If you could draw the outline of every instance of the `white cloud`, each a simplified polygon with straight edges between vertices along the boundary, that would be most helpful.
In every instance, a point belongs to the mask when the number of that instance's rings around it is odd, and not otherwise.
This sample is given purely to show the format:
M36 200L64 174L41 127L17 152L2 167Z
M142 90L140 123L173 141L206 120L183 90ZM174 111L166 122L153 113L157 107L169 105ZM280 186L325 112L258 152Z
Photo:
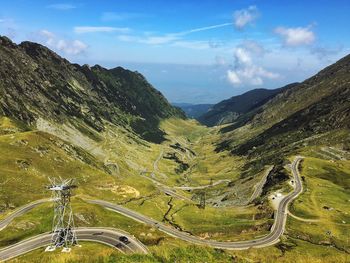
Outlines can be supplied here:
M142 37L130 35L120 35L116 37L119 41L128 42L132 42L145 44L152 45L159 45L171 43L180 38L174 35L154 36L144 36Z
M151 45L157 45L166 44L174 41L180 38L174 35L168 34L170 35L158 36L151 36L144 38L140 38L138 41L138 42Z
M258 56L261 56L265 54L266 53L266 49L261 44L256 41L252 40L244 40L244 41L240 46L248 50Z
M246 49L242 48L238 48L235 50L235 54L234 54L236 62L240 64L241 65L251 64L252 62L252 60Z
M67 54L72 55L77 55L83 53L88 47L86 44L81 41L77 40L72 40L74 41L59 38L53 33L47 30L42 30L37 33L39 37L44 43L46 45L50 48L51 48L57 51L61 51Z
M54 45L55 40L53 40L57 37L51 32L46 30L42 30L38 33L45 38L46 38L46 43L49 47L50 46Z
M130 31L130 29L125 27L104 27L86 26L76 26L78 27L74 27L74 32L78 34L88 33L107 32L114 32L125 33Z
M47 8L59 10L64 11L71 10L76 8L77 7L71 4L65 3L60 3L56 4L48 5Z
M84 43L78 40L69 41L63 40L59 40L57 44L57 48L58 50L63 51L68 54L76 55L81 53L87 49L87 45Z
M278 27L275 29L275 33L281 36L286 46L294 46L307 45L312 44L315 40L315 35L313 31L311 31L310 27L300 27L292 28Z
M255 45L252 46L249 42L245 47L243 43L236 48L234 52L234 68L227 70L226 75L227 79L231 84L236 85L244 84L257 85L261 85L264 83L264 79L275 79L279 77L279 74L271 72L263 68L262 66L256 65L253 58L257 56L261 56L256 52L261 52L256 49Z
M209 41L196 41L186 40L188 41L183 40L184 36L198 32L204 31L211 30L232 25L232 23L223 23L225 24L220 24L192 29L185 31L174 33L170 33L158 36L152 35L135 36L131 35L121 35L117 36L118 40L126 42L133 42L151 45L158 45L171 44L175 46L194 49L206 49L211 47Z
M234 20L234 24L236 28L240 30L244 28L246 26L252 23L258 18L259 14L258 10L256 6L250 6L246 9L243 9L235 11L233 15Z
M236 72L232 70L228 70L227 73L227 77L229 82L234 85L239 84L241 84L241 81Z

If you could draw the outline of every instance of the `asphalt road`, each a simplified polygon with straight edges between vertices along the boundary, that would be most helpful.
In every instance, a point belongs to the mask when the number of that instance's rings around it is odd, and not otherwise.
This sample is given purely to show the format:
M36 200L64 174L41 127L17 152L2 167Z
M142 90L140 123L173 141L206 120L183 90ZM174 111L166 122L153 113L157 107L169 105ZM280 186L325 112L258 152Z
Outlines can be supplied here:
M204 240L200 238L181 231L126 208L115 204L100 200L88 200L89 203L97 204L103 206L133 219L152 226L170 235L195 244L205 245L217 248L228 249L247 249L253 247L264 247L272 245L278 242L285 229L288 211L288 206L302 191L302 185L299 174L298 169L299 164L302 158L296 157L291 166L292 173L295 181L295 185L294 190L282 199L275 214L275 221L269 234L263 237L257 239L251 240L232 242L224 242L209 240ZM140 242L123 231L109 228L77 228L77 236L78 240L90 241L102 243L116 248L125 253L147 253L146 247ZM35 249L49 245L51 240L51 236L48 232L20 242L0 250L0 260L6 260L26 253ZM0 230L8 225L14 218L23 214L42 203L50 201L46 199L37 201L24 206L14 212L0 222ZM123 244L118 248L114 246L118 243L122 243L118 239L121 235L127 236L130 241L127 245Z
M13 212L5 218L2 220L0 220L0 231L6 227L13 219L24 214L30 210L43 203L50 201L50 199L43 199L41 200L35 201L21 207Z
M263 237L252 240L232 242L224 242L209 240L204 240L200 238L178 230L141 214L121 206L100 200L90 200L87 202L100 205L138 221L155 227L160 230L172 236L195 244L211 246L217 248L237 250L242 249L247 249L255 246L256 248L269 246L278 242L285 229L286 219L287 221L288 206L292 200L294 200L302 191L302 185L299 174L298 169L299 164L302 158L300 157L296 157L291 166L293 176L295 180L295 186L294 190L282 199L277 210L275 213L275 221L269 234Z
M115 248L123 253L129 254L132 253L136 253L147 254L148 251L144 245L133 237L123 231L118 230L110 228L99 228L95 227L93 228L77 228L76 233L78 241L89 241L101 243ZM0 250L0 261L4 261L21 255L29 252L36 249L50 245L52 235L50 233L46 233L22 241L15 244L7 247ZM124 236L128 237L129 243L127 244L119 241L119 237Z
M191 199L178 193L177 193L175 189L173 190L169 187L165 185L150 177L146 176L141 173L140 175L144 178L145 178L151 181L156 185L159 190L170 196L172 196L178 199L190 202L194 202ZM151 173L152 178L154 174L155 173Z

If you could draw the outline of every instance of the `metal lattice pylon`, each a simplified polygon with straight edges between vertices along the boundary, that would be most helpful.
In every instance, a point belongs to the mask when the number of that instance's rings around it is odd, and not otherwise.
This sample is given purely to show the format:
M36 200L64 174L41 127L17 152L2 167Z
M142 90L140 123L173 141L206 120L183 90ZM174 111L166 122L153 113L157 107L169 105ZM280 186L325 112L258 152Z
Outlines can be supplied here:
M52 199L54 203L54 214L52 228L52 236L51 245L46 248L46 251L52 251L59 247L63 247L63 252L69 252L72 245L77 245L77 241L76 234L74 230L74 221L72 208L70 202L71 194L72 196L71 190L77 187L73 183L74 179L69 179L63 180L60 178L59 180L50 178L50 184L48 188L52 193Z
M205 209L206 203L206 192L204 191L200 193L200 199L199 208L204 209Z

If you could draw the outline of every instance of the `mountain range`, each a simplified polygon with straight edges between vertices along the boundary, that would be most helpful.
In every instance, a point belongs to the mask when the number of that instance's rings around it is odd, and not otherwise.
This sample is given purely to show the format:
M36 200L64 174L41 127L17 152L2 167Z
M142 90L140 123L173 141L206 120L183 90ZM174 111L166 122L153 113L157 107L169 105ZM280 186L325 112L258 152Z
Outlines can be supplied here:
M241 115L230 123L222 126L220 130L222 135L216 146L217 151L229 150L234 155L245 156L250 163L245 168L254 167L258 169L271 162L279 163L283 166L285 156L296 153L305 147L314 147L319 145L336 146L342 149L350 149L349 131L350 125L350 92L350 54L337 62L329 66L310 78L300 83L293 83L281 89L271 98L261 105Z
M220 102L212 106L209 111L198 117L199 121L204 124L210 126L220 125L235 122L241 116L249 112L253 111L265 103L283 90L295 84L291 84L286 87L273 90L263 89L255 89L247 92L241 95L235 96L228 99Z
M72 64L44 46L30 42L23 42L17 45L5 37L0 37L0 114L23 122L31 126L35 126L39 118L60 123L68 122L81 131L86 131L89 135L103 130L105 121L130 127L144 139L152 141L161 141L163 136L158 127L159 120L173 116L184 117L184 113L176 108L172 107L161 93L152 87L140 73L127 70L119 67L108 70L98 65L93 66Z
M278 262L282 257L292 263L295 256L315 262L321 258L331 262L349 256L348 234L350 187L350 54L302 82L290 84L274 90L256 89L215 104L196 105L179 103L172 104L138 72L118 67L108 69L98 65L90 66L71 63L43 45L27 41L17 44L6 37L0 37L0 171L0 257L12 246L29 237L52 231L53 208L46 204L49 194L46 186L51 177L75 180L76 186L72 200L75 224L81 228L101 227L91 235L93 240L103 239L111 228L130 237L131 245L137 242L148 255L121 254L115 249L117 238L107 239L113 247L83 243L81 248L72 247L71 262L121 261L130 262L233 262L250 262L255 259L264 262ZM58 253L44 253L41 248L19 258L19 262L68 262ZM229 247L240 241L247 250L231 251L218 248L217 241ZM289 213L281 213L285 220L276 225L278 229L272 235L277 209L288 209ZM296 193L294 178L300 178L301 186L295 200L288 199L290 193ZM269 240L258 246L254 243L260 238ZM197 245L203 241L208 241L205 246ZM305 250L314 253L304 256Z
M171 104L182 109L185 113L188 118L198 119L199 117L208 112L208 110L215 104L200 104L182 103L173 103Z

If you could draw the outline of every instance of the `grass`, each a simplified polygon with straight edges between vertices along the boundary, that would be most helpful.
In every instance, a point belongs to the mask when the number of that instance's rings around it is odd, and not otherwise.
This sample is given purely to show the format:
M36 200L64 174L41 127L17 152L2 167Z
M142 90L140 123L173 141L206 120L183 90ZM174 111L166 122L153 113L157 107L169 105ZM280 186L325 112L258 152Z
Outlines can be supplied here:
M301 174L304 178L304 191L292 205L290 211L297 216L308 219L316 219L319 221L310 223L302 222L288 216L287 231L294 237L300 238L316 244L328 244L333 245L341 249L347 249L350 253L350 245L349 241L350 231L350 180L350 161L338 161L326 160L310 157L304 160L302 164L303 169Z
M121 180L106 173L99 168L99 163L91 157L90 165L83 161L85 157L68 144L53 136L40 132L26 132L2 136L0 138L0 152L4 153L0 161L1 186L0 195L0 206L4 212L11 208L23 205L28 202L43 198L47 198L49 194L45 187L49 182L48 177L75 178L79 187L76 191L76 195L89 196L93 198L103 198L122 201L133 196L133 194L119 195L113 191L113 186L123 186L124 184Z
M116 250L97 244L84 242L81 248L74 248L71 253L67 254L60 253L58 250L53 253L46 253L41 250L34 251L12 262L52 262L57 263L80 262L93 262L110 263L115 262L132 263L136 262L151 263L176 262L228 262L232 261L233 257L232 255L221 250L217 250L198 246L191 246L175 242L170 246L160 245L152 250L152 254L146 255L140 255L136 254L132 255L126 255L116 252Z
M266 234L272 222L267 211L263 211L256 206L215 208L208 205L203 209L192 203L183 201L166 195L150 180L139 175L143 172L149 177L154 173L155 179L169 186L189 185L194 186L207 184L220 179L228 179L233 182L233 187L224 183L207 190L207 197L229 196L233 201L239 198L243 200L249 197L255 184L261 179L262 171L248 179L239 177L246 161L225 151L219 153L215 153L215 144L222 135L218 134L216 128L210 129L199 125L194 121L172 119L162 122L161 127L166 133L167 140L160 144L147 143L123 128L111 125L108 130L101 134L101 139L93 145L91 152L100 154L91 155L85 150L71 145L52 135L37 131L29 131L8 119L1 119L0 128L9 132L0 136L0 152L4 154L0 160L0 220L15 208L31 201L48 197L49 193L44 187L48 182L48 176L67 178L74 176L79 186L73 199L73 207L76 217L75 221L77 226L97 226L118 228L129 232L149 247L151 254L146 256L138 255L123 255L110 248L98 244L86 243L80 248L68 255L60 253L54 254L44 253L39 249L14 261L21 262L106 262L199 262L229 262L234 260L238 262L262 261L277 262L307 262L313 259L315 263L321 255L330 262L338 257L340 263L347 255L340 251L346 244L346 238L349 234L349 174L350 168L349 161L327 160L311 157L304 160L302 174L305 178L305 186L308 190L301 195L293 204L290 211L299 217L320 219L319 224L303 222L289 217L287 224L287 238L281 246L243 251L225 251L193 245L173 238L153 228L96 205L87 204L82 198L101 199L121 204L154 219L175 225L202 238L231 241L248 239ZM16 219L5 229L1 231L0 242L1 247L40 233L49 231L51 227L52 208L50 204L45 204ZM189 169L181 173L176 173L177 162L162 157L161 153L175 152L180 160L190 165ZM113 172L106 170L105 163L115 163L118 167ZM177 191L190 198L198 192ZM305 148L302 155L312 154L310 148ZM169 146L179 143L183 151ZM324 206L333 207L332 211L324 210ZM325 246L330 241L336 248ZM325 234L325 230L333 233L330 237Z
M168 239L169 237L163 233L151 227L114 212L107 210L100 206L88 204L78 198L75 198L72 204L74 211L76 227L111 227L125 230L133 235L146 245L152 246L158 243L160 239ZM51 204L47 203L37 207L25 214L13 220L5 229L1 231L0 242L0 246L4 247L40 233L48 232L51 230L52 224L53 209Z
M180 226L183 230L188 231L195 235L210 239L219 240L230 240L232 241L248 239L257 236L266 234L268 231L268 222L266 219L260 220L254 220L254 216L257 212L256 208L252 207L248 208L233 207L225 208L219 208L207 207L203 210L196 205L187 205L185 206L178 202L174 202L174 206L169 217L173 218L173 222Z
M213 263L236 262L240 263L253 262L271 262L294 263L321 263L325 262L334 263L347 263L349 260L349 256L331 247L323 247L306 242L291 238L284 240L281 244L266 248L235 251L227 251L199 246L188 245L178 241L174 240L166 244L162 242L157 246L151 248L151 254L147 255L124 255L111 248L99 244L84 242L81 248L74 248L71 253L67 254L61 253L57 251L53 253L46 253L41 249L34 251L10 262L36 262L40 263L49 262L59 263L82 262L99 262L103 263L122 262L128 263L134 262L151 263L178 262L182 263L193 262L207 262Z
M260 262L305 263L321 263L325 262L330 263L345 263L349 262L349 255L342 252L333 247L326 247L314 244L300 240L291 238L287 238L282 242L274 246L264 248L256 249L251 249L233 252L236 256L238 260L236 261L244 260L240 262Z
M188 121L173 119L162 122L161 126L168 134L168 138L171 143L180 143L181 147L186 149L191 149L196 155L190 160L186 160L191 167L180 176L173 173L174 179L170 181L174 184L181 182L180 183L188 185L204 185L209 184L213 181L223 179L233 180L238 178L244 163L242 159L238 157L232 156L229 152L225 151L219 153L215 152L215 144L218 140L220 136L215 128L210 129L200 125L195 120L186 120ZM162 159L159 164L160 168L165 167L170 168L169 161Z

